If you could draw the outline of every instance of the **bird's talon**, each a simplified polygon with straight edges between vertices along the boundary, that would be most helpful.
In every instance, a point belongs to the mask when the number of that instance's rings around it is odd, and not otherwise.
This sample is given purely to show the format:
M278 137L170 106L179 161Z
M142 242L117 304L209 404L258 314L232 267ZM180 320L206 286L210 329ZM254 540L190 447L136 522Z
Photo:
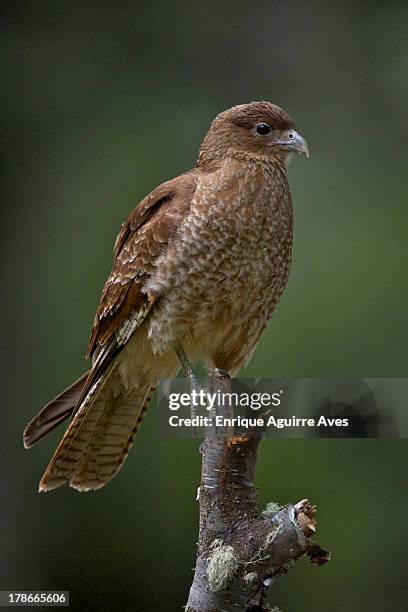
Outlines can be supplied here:
M230 375L229 374L226 370L219 368L214 368L213 372L212 373L215 377L223 379L224 378L230 379Z

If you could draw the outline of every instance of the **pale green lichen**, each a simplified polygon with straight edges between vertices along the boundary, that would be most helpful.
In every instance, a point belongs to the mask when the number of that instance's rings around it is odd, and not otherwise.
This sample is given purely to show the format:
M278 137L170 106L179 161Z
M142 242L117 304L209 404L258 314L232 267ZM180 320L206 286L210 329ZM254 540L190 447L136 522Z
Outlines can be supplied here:
M270 517L277 513L282 507L281 505L276 502L272 501L270 501L269 503L268 501L266 508L262 511L262 515L266 518L266 517Z
M257 576L258 576L256 572L250 572L246 574L243 576L245 582L250 583L256 580Z
M239 561L235 554L233 547L229 545L224 545L221 539L215 539L211 546L211 552L207 568L207 576L210 589L214 592L220 591L226 587L233 577L238 567Z

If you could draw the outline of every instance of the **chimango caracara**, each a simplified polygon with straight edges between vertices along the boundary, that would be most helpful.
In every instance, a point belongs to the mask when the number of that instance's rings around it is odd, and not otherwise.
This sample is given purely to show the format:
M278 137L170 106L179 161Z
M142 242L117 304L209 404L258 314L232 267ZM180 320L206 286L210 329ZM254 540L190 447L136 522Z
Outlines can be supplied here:
M67 482L80 491L98 489L112 479L124 463L159 378L173 377L181 367L192 377L191 364L199 360L211 368L219 368L233 374L249 360L283 292L290 271L292 242L292 207L286 168L291 153L308 153L307 143L295 130L291 117L276 105L263 101L232 107L216 117L204 139L195 168L159 186L140 202L123 225L115 243L113 268L104 287L88 345L93 368L48 405L29 424L24 433L24 444L28 448L66 418L72 416L69 426L40 482L40 492L53 489Z

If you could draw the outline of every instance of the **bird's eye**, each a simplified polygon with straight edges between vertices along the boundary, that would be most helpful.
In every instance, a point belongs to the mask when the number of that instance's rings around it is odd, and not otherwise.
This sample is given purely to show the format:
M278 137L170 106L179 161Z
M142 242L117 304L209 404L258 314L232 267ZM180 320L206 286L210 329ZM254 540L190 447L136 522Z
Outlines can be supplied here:
M255 129L258 134L262 136L264 136L271 132L271 128L268 124L264 123L261 123L257 125Z

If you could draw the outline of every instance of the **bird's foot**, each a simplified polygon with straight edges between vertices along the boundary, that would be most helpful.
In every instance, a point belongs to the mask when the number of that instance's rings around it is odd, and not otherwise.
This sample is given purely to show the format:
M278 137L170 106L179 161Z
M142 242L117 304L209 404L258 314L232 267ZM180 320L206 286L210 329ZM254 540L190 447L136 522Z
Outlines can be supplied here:
M221 379L225 379L230 380L230 376L228 372L228 371L225 370L220 368L214 368L211 373L211 374L217 378Z

